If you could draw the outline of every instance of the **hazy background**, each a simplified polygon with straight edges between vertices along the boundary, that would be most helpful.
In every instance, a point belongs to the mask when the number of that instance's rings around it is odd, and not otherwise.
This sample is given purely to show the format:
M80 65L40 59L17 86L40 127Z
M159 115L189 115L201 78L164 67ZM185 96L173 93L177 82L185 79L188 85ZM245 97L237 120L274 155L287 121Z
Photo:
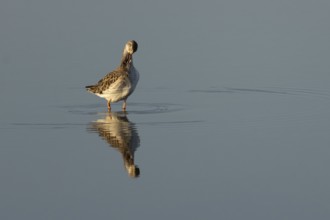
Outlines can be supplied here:
M0 219L106 219L170 219L218 218L225 219L326 219L330 218L329 167L330 58L330 2L326 0L228 1L144 1L0 0L0 176ZM103 117L106 102L85 92L84 86L95 82L118 65L124 43L130 38L140 43L134 62L141 75L137 90L128 102L129 118L135 125L141 139L141 145L136 154L142 173L138 180L129 179L122 166L121 156L96 135L85 131L89 123Z

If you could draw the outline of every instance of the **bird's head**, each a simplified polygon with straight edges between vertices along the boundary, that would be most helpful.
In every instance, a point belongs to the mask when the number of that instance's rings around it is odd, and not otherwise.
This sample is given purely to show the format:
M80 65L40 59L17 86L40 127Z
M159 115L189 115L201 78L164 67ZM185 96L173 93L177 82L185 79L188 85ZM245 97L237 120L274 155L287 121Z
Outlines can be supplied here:
M138 48L138 45L136 41L132 40L131 40L127 42L125 46L124 51L125 52L132 55L132 54L136 52Z

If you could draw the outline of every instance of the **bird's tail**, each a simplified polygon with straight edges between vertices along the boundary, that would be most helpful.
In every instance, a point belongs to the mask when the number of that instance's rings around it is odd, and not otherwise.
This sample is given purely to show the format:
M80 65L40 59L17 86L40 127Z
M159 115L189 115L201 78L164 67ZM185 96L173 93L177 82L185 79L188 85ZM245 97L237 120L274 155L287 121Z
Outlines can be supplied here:
M92 93L95 93L97 89L97 86L95 85L88 85L90 86L85 86L86 90Z

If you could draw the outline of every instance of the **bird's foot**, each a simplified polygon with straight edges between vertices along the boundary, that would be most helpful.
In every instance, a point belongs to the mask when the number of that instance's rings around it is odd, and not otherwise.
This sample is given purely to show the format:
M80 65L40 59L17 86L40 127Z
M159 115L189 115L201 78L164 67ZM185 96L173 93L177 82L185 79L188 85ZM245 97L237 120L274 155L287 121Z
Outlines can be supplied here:
M126 111L126 101L125 99L122 106L122 110L125 111Z
M111 111L111 104L109 100L107 103L107 107L109 112Z

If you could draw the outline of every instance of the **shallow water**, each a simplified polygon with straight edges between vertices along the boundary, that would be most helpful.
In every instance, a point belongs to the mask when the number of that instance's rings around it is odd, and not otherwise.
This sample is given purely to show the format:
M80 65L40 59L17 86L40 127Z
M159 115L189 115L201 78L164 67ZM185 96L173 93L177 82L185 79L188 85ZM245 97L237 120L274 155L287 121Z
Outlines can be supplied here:
M16 219L25 216L33 216L39 219L46 218L51 214L53 219L64 218L77 218L84 219L109 217L128 218L136 216L147 218L158 218L163 219L175 216L186 219L206 216L233 216L240 219L246 215L263 217L272 216L276 218L284 215L294 217L308 214L309 217L327 215L328 185L330 178L327 171L329 163L329 127L330 91L278 88L212 88L203 90L194 90L182 92L186 98L184 102L168 103L143 103L129 102L127 113L119 111L107 112L105 103L95 104L98 99L92 99L93 103L84 105L65 105L48 107L49 117L39 121L25 119L23 123L13 118L10 123L2 123L1 130L2 148L1 146L2 199L5 212L1 215ZM135 179L129 176L128 164L135 164L139 169L139 177ZM171 88L172 98L179 92ZM191 103L197 96L201 101L197 103ZM152 94L162 96L156 88ZM52 118L51 112L60 112ZM113 107L121 109L119 104Z
M79 6L69 4L32 2L32 8L19 0L4 4L0 16L4 35L1 39L0 122L0 219L240 219L330 219L330 176L328 170L330 166L330 118L329 59L328 28L329 13L322 4L303 2L298 7L290 1L285 7L280 3L242 2L238 5L227 1L187 5L172 1L146 5L121 3L85 3ZM134 62L141 75L137 89L128 100L126 113L121 111L121 103L113 104L113 112L107 112L105 101L86 92L84 86L93 83L116 66L124 40L134 38L140 43ZM127 8L127 16L120 22L112 17L121 17L119 8ZM131 17L136 11L145 16Z

